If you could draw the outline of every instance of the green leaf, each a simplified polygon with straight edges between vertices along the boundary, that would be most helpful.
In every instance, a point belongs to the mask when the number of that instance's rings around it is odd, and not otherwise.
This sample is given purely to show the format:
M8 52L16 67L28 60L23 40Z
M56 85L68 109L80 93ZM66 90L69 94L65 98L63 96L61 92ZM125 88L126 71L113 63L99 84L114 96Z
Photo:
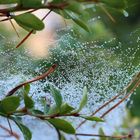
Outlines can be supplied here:
M65 10L65 13L78 25L83 29L88 32L90 32L90 31L87 25L83 22L81 18L76 15L75 14Z
M27 8L39 8L43 6L42 1L43 0L21 0L22 2L22 7Z
M55 105L54 105L51 107L50 108L47 114L51 115L54 114L58 114L60 112L59 108Z
M17 96L9 96L11 97L7 97L0 102L0 112L5 113L10 113L16 111L17 107L18 108L20 104L20 98Z
M13 4L18 3L19 5L20 1L21 0L0 0L0 4Z
M85 31L90 32L88 26L83 22L81 22L83 21L79 19L81 18L72 18L73 21L85 30Z
M40 102L44 109L44 114L47 114L49 112L50 108L50 104L49 99L47 102L46 98L42 98L41 97Z
M25 86L24 84L24 93L28 94L30 90L30 84L26 84Z
M44 115L44 113L42 111L34 109L35 110L31 110L32 114L39 115Z
M98 117L90 116L79 116L87 120L92 121L100 122L104 122L104 120Z
M85 11L83 13L83 9L84 10L82 5L78 2L74 1L70 1L69 5L65 8L69 11L71 11L79 15L83 14Z
M57 129L69 134L75 134L75 130L71 124L65 120L61 119L51 119L47 120L49 122Z
M25 107L29 109L33 108L34 106L34 102L31 97L28 96L28 94L24 93L24 99Z
M105 136L105 134L102 128L100 128L99 131L99 135ZM107 140L109 139L105 137L101 137L100 140Z
M30 84L26 84L24 87L24 103L26 108L30 109L34 107L34 102L31 97L28 96L30 89Z
M63 136L65 135L60 132L61 138L60 140L66 140L65 136Z
M52 86L50 86L50 90L53 97L58 108L60 109L62 102L62 97L60 91L55 88Z
M33 29L23 25L19 23L18 24L18 25L28 32L31 32ZM35 34L37 32L35 30L31 33Z
M65 114L69 113L74 110L74 108L68 104L67 103L63 103L60 109L60 114Z
M88 91L87 93L87 88L85 86L83 90L83 95L82 99L80 103L80 105L78 109L78 112L80 112L87 103L88 97L87 95Z
M19 26L23 27L27 27L32 29L35 30L42 30L44 28L44 24L39 18L34 15L30 13L23 13L25 14L21 14L16 16L12 16L13 18L17 23L18 25L19 23Z
M28 127L27 127L21 123L21 122L14 119L13 121L15 122L23 134L24 138L24 140L31 140L32 138L32 134Z

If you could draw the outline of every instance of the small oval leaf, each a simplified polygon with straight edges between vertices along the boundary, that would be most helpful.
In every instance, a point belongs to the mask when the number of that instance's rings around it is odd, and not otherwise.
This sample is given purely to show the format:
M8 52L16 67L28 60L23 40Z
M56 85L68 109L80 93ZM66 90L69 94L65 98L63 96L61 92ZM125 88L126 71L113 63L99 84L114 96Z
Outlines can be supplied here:
M67 121L62 119L51 119L47 120L49 122L57 129L69 134L75 134L75 130L73 126Z
M104 120L98 117L90 116L79 116L87 120L92 121L100 122L104 122Z
M83 29L88 32L90 32L89 28L88 27L81 19L81 18L76 15L74 14L76 13L72 13L66 10L65 9L65 13L78 25Z
M25 86L24 84L24 91L27 95L29 93L30 89L30 84L26 84Z
M60 114L65 114L69 113L74 110L74 108L68 104L67 103L63 103L60 109Z
M87 95L88 91L87 93L87 88L85 86L83 90L83 95L82 99L80 103L80 105L78 109L78 112L80 112L87 103L88 97Z
M11 96L7 97L0 102L0 112L5 113L10 113L16 111L17 107L18 108L20 104L20 98L17 96Z
M22 6L25 8L39 8L43 6L42 0L22 0Z
M52 86L50 86L51 93L53 97L58 108L60 108L62 103L62 97L60 91L55 88Z
M25 14L21 14L16 16L12 16L13 18L17 23L18 24L20 25L18 26L29 28L35 30L42 30L44 28L44 24L39 18L34 15L30 13L23 13Z
M59 109L56 105L53 105L53 106L49 108L49 110L47 114L49 115L58 114L60 110Z
M25 92L24 94L24 99L25 107L29 109L30 109L34 107L34 102L31 97L29 97Z

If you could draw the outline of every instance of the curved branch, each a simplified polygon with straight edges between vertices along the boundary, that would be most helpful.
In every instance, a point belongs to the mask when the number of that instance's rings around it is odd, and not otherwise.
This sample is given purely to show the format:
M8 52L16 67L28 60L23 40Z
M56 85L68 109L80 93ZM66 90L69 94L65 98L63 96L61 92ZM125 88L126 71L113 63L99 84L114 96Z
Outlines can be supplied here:
M9 135L14 137L18 140L19 140L19 135L15 132L10 133L12 132L9 130L9 129L4 126L0 124L0 128L6 131L6 133L7 131Z
M10 91L8 93L6 96L10 96L14 94L17 90L25 85L39 80L44 78L48 76L52 73L53 73L57 66L55 63L53 66L51 66L47 72L41 75L36 77L37 78L32 79L21 84L20 84L14 88Z
M17 5L17 6L12 8L8 8L0 9L0 13L2 14L6 14L10 12L15 12L28 10L35 9L33 10L44 9L57 9L61 10L67 7L69 4L65 2L57 4L49 3L47 5L39 7L38 9L38 7L36 8L31 6L31 7L26 8L21 5Z

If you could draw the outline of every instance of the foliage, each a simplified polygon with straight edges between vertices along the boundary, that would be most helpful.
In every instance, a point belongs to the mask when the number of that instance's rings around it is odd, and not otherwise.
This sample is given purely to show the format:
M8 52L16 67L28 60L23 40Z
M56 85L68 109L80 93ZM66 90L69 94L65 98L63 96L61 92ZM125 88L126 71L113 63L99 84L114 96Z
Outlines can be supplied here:
M113 0L112 1L104 0L62 0L52 0L42 3L42 0L0 0L0 4L8 6L8 8L0 9L0 16L7 17L1 21L11 20L11 19L15 20L18 25L30 33L16 46L19 47L31 34L44 29L44 24L43 20L53 11L65 18L65 19L70 20L77 24L76 26L80 26L82 30L84 29L88 35L88 38L92 28L88 21L91 17L92 11L96 6L97 10L102 9L109 18L113 23L116 22L114 16L117 12L122 17L127 15L126 11L132 4L137 4L137 0L133 3L128 0L121 0L117 1ZM22 132L25 140L29 140L32 138L30 130L23 124L22 120L22 116L29 115L40 119L46 122L51 124L55 128L59 136L60 134L59 130L69 134L74 134L76 133L75 129L70 122L62 118L67 116L78 117L91 121L102 122L102 118L95 117L91 115L87 116L87 114L82 114L80 112L87 103L88 100L87 89L88 88L84 87L83 92L83 98L82 98L78 108L75 108L63 101L60 91L53 86L50 86L50 94L54 100L54 104L51 104L48 108L47 101L44 101L43 110L38 110L32 97L29 93L30 91L30 83L44 78L44 76L36 78L35 80L21 84L10 91L5 98L0 101L0 115L15 122L15 123L19 128ZM44 16L44 18L40 19L32 13L35 11L42 8L51 10ZM24 87L23 94L21 95L16 94L17 89ZM118 103L118 105L128 97L129 96L124 96L126 97ZM100 130L100 135L105 135L103 131L104 130ZM112 29L116 28L116 25L111 25ZM129 94L129 95L134 91L131 88ZM106 24L110 24L107 19ZM117 105L112 107L113 110ZM21 11L24 13L17 13ZM126 137L129 138L129 136ZM135 83L138 84L140 83ZM107 138L102 138L105 139Z
M126 7L127 9L127 1L125 0L117 1L117 2L113 0L113 1L104 0L98 1L94 0L90 3L88 2L90 1L82 0L75 0L77 1L71 0L66 1L64 0L60 1L54 0L49 2L49 1L45 3L42 3L42 0L35 0L37 1L29 0L28 2L24 0L6 0L8 1L1 0L0 3L1 4L6 4L10 6L10 4L18 4L14 7L10 7L6 9L1 9L0 12L6 16L7 15L10 17L8 18L13 18L18 24L20 26L26 30L36 30L34 31L42 30L44 27L43 21L39 19L31 13L27 12L23 13L24 14L16 15L12 13L15 12L32 9L37 10L43 8L47 8L54 11L64 17L64 18L71 19L81 27L85 30L89 32L90 31L87 23L85 22L89 19L90 15L88 11L89 9L89 5L90 5L90 9L94 8L95 5L93 4L97 4L97 6L107 7L115 9L118 12L125 10ZM114 18L110 16L108 16L112 19Z
M86 87L84 88L82 102L81 100L80 106L78 110L68 104L63 101L60 91L52 86L51 87L51 92L53 97L55 101L55 106L58 110L57 110L53 108L54 104L49 107L48 112L45 111L46 105L45 103L43 107L45 109L43 110L39 110L35 108L35 104L32 97L28 95L30 91L29 84L23 84L24 88L22 96L16 94L16 89L15 92L12 94L15 94L16 95L9 95L0 101L0 115L9 119L13 120L17 125L22 132L25 140L30 140L32 136L30 130L23 124L22 120L22 116L27 115L33 116L42 120L48 122L54 126L57 130L58 131L62 131L69 134L75 134L75 129L70 122L67 121L63 119L61 119L61 117L66 116L80 117L90 121L93 121L102 122L103 120L97 117L88 116L86 115L80 114L80 112L86 104L87 100L87 92ZM22 101L24 101L24 104L22 104ZM53 110L53 112L49 111L49 110ZM20 106L22 105L23 107Z

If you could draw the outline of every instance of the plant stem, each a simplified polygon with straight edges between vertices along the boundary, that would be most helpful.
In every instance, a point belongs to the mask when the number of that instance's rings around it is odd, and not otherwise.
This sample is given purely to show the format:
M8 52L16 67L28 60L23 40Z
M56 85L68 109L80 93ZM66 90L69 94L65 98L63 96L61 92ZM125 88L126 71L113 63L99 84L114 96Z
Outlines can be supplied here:
M25 85L39 80L44 78L48 76L52 73L53 73L57 66L55 63L53 66L51 66L47 72L41 75L36 77L37 78L32 79L21 84L20 84L7 93L6 97L7 96L10 96L14 94L17 90Z
M140 85L140 79L131 90L128 94L117 103L104 113L101 115L101 119L102 118L108 114L110 112L117 107L131 95L133 94L135 89Z
M13 23L11 19L11 17L9 20L14 30L19 38L20 38L18 31L17 32L16 28Z
M31 35L34 31L35 30L31 30L20 42L16 47L17 48L21 46ZM42 19L42 22L52 11L51 9Z
M11 132L12 135L13 133L13 132L9 119L7 117L7 121Z
M51 119L59 117L65 117L69 116L78 117L81 115L76 113L66 114L57 114L47 115L33 114L31 114L33 113L28 110L23 110L22 112L22 109L20 113L24 113L25 115L29 115L40 119L43 120Z
M133 77L135 78L132 78L132 79L128 84L119 94L115 96L104 104L100 107L94 112L93 112L91 116L93 116L104 108L109 104L119 97L120 96L124 94L124 93L132 84L133 83L140 78L140 72ZM79 125L78 125L76 129L80 128L84 123L86 123L87 120L82 121Z
M14 137L18 140L19 140L19 135L17 133L13 132L11 134L11 130L10 130L2 125L0 123L0 128L1 128L7 132L9 133L9 135Z
M35 30L31 30L20 42L16 47L17 48L21 46L30 36L34 31ZM51 9L42 19L42 22L52 11Z
M99 137L111 138L120 139L125 139L132 138L132 135L131 134L122 136L115 136L105 135L91 134L77 133L74 135L79 136L86 136Z

